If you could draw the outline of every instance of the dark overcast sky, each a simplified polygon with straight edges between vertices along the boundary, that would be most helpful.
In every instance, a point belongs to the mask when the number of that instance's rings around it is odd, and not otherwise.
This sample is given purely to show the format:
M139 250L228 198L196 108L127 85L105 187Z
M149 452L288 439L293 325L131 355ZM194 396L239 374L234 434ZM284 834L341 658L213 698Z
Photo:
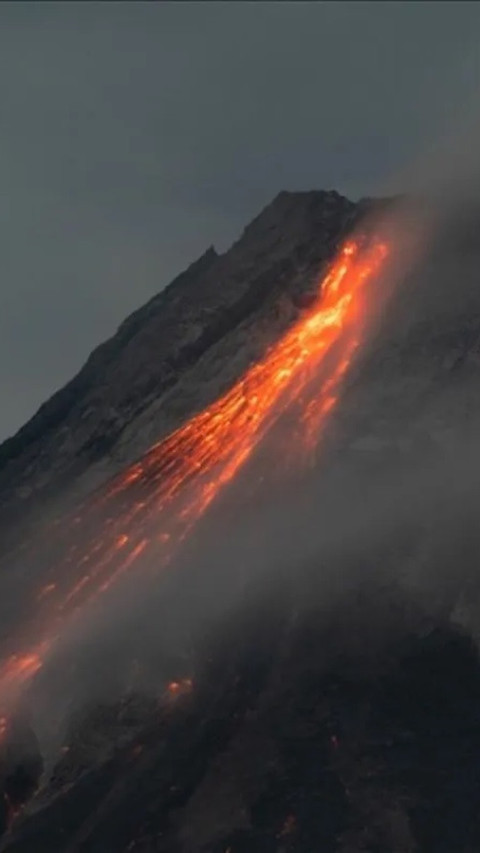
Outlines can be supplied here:
M223 251L247 223L280 189L335 188L352 195L375 192L387 177L401 169L462 102L471 99L479 87L480 3L351 3L16 3L0 3L0 244L0 439L18 428L53 391L71 377L95 345L112 333L124 316L156 292L211 243Z

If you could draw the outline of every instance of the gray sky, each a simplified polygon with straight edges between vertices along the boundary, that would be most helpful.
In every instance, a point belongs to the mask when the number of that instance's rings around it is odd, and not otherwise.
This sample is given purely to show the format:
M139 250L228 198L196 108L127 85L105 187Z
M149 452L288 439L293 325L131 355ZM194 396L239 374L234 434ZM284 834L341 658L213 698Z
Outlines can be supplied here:
M400 171L465 102L471 100L480 88L480 3L351 3L30 3L0 3L0 393L0 439L17 429L55 389L76 373L93 347L114 332L120 321L165 284L213 242L218 250L226 249L248 221L281 189L335 188L351 195L376 192L388 177Z

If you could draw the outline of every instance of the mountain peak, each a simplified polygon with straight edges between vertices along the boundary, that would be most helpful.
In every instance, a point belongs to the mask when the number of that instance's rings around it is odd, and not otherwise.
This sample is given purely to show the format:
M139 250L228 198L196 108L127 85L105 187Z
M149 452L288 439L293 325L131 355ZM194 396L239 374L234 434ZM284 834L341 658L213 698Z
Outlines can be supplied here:
M219 256L213 245L143 306L125 319L113 336L94 351L78 374L47 401L19 432L0 446L0 507L17 506L23 514L28 503L34 505L38 496L55 495L71 485L92 466L102 463L102 473L97 469L97 480L109 475L115 467L111 460L120 441L123 460L146 449L146 442L155 440L223 386L262 349L242 340L248 325L252 339L256 339L258 325L269 327L269 336L286 321L274 315L280 299L293 290L299 291L332 255L340 238L355 220L356 205L333 190L279 193L248 225L238 241L226 252ZM218 354L230 348L238 353L233 360L234 368ZM184 391L195 374L196 393ZM161 401L169 393L168 413ZM199 362L209 367L202 374ZM171 404L178 395L178 408ZM263 313L271 314L267 324Z

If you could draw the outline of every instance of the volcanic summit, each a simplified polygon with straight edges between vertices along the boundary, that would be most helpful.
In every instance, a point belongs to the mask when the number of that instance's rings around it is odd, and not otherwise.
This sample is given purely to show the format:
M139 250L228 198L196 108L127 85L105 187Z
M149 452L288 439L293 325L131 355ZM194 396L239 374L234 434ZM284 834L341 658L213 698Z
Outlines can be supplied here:
M362 850L383 853L469 853L480 848L480 763L476 752L480 703L476 510L480 487L476 466L480 321L480 250L471 209L461 225L397 199L351 201L334 191L281 192L221 256L213 247L123 323L113 337L93 352L80 372L0 448L1 601L0 756L2 850L17 853L157 851L161 853L355 853Z

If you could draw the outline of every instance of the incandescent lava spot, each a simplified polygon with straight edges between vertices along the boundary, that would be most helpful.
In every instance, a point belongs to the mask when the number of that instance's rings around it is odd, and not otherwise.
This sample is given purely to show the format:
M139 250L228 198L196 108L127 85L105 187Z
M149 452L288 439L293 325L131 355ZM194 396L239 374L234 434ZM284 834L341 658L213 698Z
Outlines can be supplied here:
M168 699L173 700L190 694L193 689L193 682L191 678L185 678L178 681L174 680L168 683L166 690L166 695Z

